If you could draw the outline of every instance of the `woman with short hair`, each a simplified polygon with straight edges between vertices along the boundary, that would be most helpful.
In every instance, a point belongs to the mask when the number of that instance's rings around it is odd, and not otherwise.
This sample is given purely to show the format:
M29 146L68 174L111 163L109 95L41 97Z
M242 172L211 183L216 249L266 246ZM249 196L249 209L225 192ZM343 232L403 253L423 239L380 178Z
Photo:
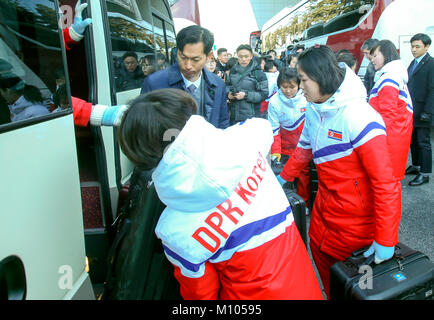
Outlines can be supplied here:
M382 118L366 101L366 90L359 77L343 63L339 65L333 52L326 46L317 45L303 52L299 57L297 68L301 82L300 86L308 102L305 124L296 150L285 166L278 178L282 184L287 181L293 181L302 169L306 167L313 158L319 177L318 190L313 209L309 232L311 252L324 286L325 292L329 296L329 276L330 268L335 262L344 260L356 250L371 245L365 256L374 254L376 264L393 257L394 247L398 241L398 230L401 212L400 185L393 175L387 144L386 129Z

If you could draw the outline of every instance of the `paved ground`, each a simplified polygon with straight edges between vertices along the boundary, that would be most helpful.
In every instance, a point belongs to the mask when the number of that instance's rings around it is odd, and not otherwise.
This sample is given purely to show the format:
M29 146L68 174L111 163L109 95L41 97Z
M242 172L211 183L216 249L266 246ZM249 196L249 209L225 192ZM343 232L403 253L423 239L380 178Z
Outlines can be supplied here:
M402 183L402 214L399 232L399 241L414 249L425 253L434 263L434 174L430 174L430 183L415 187L408 186L408 182L416 176L406 176ZM431 139L432 146L434 146L434 130L432 130ZM310 217L307 217L307 224L309 227ZM409 154L408 165L412 162ZM434 168L434 160L433 165Z

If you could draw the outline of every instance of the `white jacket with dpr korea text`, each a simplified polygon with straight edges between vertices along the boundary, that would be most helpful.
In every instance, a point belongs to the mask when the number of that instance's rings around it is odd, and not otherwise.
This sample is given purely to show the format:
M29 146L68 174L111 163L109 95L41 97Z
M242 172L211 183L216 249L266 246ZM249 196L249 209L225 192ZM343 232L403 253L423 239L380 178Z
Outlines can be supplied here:
M287 198L266 160L273 140L271 126L267 120L253 118L224 130L217 129L199 116L192 116L176 139L170 146L153 174L153 180L160 199L167 207L162 214L155 230L157 235L162 241L166 256L175 267L175 275L181 286L181 294L186 299L320 299L322 295L306 250L297 230Z

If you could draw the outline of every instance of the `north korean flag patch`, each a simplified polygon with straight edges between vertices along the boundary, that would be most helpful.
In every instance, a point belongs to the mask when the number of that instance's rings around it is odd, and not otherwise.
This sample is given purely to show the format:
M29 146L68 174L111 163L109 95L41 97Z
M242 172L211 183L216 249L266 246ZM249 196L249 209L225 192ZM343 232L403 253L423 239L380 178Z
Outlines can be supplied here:
M337 131L335 130L329 129L328 132L328 138L334 139L335 140L342 141L343 135L342 137L342 132Z
M306 108L304 107L305 108L300 108L300 111L301 113L306 112Z

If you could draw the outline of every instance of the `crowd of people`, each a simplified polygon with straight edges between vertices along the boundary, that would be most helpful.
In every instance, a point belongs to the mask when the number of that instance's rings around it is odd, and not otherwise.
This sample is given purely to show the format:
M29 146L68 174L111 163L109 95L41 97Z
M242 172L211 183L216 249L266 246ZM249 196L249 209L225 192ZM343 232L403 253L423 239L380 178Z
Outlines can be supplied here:
M212 53L213 36L209 31L196 25L180 30L177 37L178 62L166 69L155 73L145 79L141 95L132 102L121 123L119 134L120 145L127 156L138 166L148 169L155 168L153 178L160 200L167 206L157 225L156 234L162 241L166 255L173 264L183 297L194 299L226 298L235 299L321 299L310 262L288 215L289 205L283 190L275 187L298 178L297 191L305 200L308 196L308 168L311 161L315 163L319 178L318 192L314 203L309 232L311 252L327 296L329 292L329 270L334 263L345 259L355 250L366 247L365 256L374 255L376 264L391 258L398 240L398 231L401 214L401 182L406 172L419 173L409 184L415 186L429 181L431 158L425 163L429 140L415 129L422 122L421 133L429 132L433 103L433 86L434 62L427 52L431 42L428 36L419 33L411 39L415 61L424 61L425 72L411 64L407 72L392 41L368 39L361 49L370 62L364 83L355 73L357 61L349 51L334 52L324 45L298 49L281 62L272 50L265 56L255 56L249 45L239 45L234 58L229 58L226 49L218 49L216 59ZM282 171L276 178L264 158L270 153L273 160L287 161ZM174 127L181 132L169 148L161 139L162 132ZM425 82L424 103L415 94L413 81ZM407 158L412 145L413 166L406 170ZM144 155L143 150L154 151Z
M318 191L313 208L309 232L311 252L325 291L329 297L329 270L334 263L346 259L353 251L369 246L364 255L374 255L376 263L391 259L397 242L401 211L401 182L405 174L417 174L409 186L417 186L429 182L432 161L430 137L431 118L434 111L434 60L427 52L432 40L426 34L416 34L411 40L414 61L406 69L392 41L368 39L360 49L370 61L363 83L356 74L357 60L349 51L334 52L327 46L293 47L283 59L277 58L274 49L258 57L249 45L239 45L233 58L224 47L213 54L214 36L208 29L193 25L179 31L176 38L176 60L170 66L163 55L148 55L140 59L135 52L126 52L117 62L115 83L117 91L141 87L141 94L127 106L95 106L78 99L73 99L74 119L86 125L92 115L98 117L97 125L120 125L118 132L120 146L129 159L141 169L154 169L153 179L159 198L166 206L157 224L156 235L161 239L166 256L173 265L184 299L322 299L322 293L311 262L294 222L290 207L282 186L297 179L297 191L307 203L309 196L309 164L314 161L319 175ZM38 115L49 113L37 92L12 73L8 65L1 61L0 93L9 106L13 122L29 114ZM60 82L53 99L60 109L65 107L66 86ZM271 160L286 164L276 177L266 159L270 154ZM165 131L177 129L180 133L170 145L162 139ZM411 148L412 166L406 168L408 154Z

